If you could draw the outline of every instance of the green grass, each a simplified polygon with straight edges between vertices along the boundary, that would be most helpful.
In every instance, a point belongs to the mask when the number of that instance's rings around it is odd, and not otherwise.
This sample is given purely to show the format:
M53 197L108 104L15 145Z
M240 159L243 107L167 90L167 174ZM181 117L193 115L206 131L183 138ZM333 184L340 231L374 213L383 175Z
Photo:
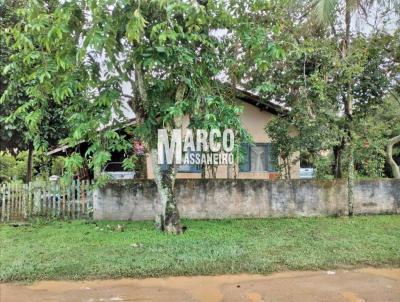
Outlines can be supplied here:
M346 218L258 219L183 221L188 228L187 232L180 236L168 235L154 230L152 222L89 222L84 221L37 223L30 226L13 227L8 225L0 225L0 281L51 279L69 279L137 277L234 273L266 273L285 270L300 270L331 269L340 267L381 266L400 266L400 216L389 215ZM113 230L118 223L124 224L125 232L118 232Z

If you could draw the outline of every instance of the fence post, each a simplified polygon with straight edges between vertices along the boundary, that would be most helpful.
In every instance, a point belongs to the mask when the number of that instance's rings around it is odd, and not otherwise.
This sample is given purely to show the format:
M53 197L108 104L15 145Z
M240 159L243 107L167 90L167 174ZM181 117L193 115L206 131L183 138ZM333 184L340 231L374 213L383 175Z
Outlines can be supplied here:
M41 211L40 206L40 186L35 182L36 183L31 183L31 190L33 191L32 202L32 214L40 214Z
M51 194L51 182L47 183L45 194L46 194L46 208L47 216L50 217L51 217L53 211L52 207L53 197Z
M52 216L55 217L56 215L56 199L55 188L55 184L52 180L50 183L50 191L52 206Z
M12 193L11 191L12 199L13 200L11 206L10 219L13 219L13 216L15 219L15 210L17 203L17 193L16 195L17 189L17 185L15 182L13 187L12 185Z
M80 181L78 180L76 180L76 189L77 193L76 191L77 201L77 216L79 219L80 215L81 207L80 201L81 201L80 195L81 193L80 186Z
M18 184L19 183L15 183L14 190L14 205L13 209L14 221L16 218L16 216L18 216L19 197Z
M94 217L94 211L93 204L94 194L93 189L94 191L93 185L91 181L92 180L88 180L88 185L89 189L88 194L88 214L92 213L92 217Z
M43 216L44 215L43 212L43 184L42 182L38 182L37 186L36 197L37 195L38 204L37 202L38 207L39 215Z
M82 210L83 216L87 217L87 188L88 190L87 184L87 180L83 180L82 184L83 186L82 201L83 199L82 206Z
M29 183L28 184L28 216L31 217L32 217L33 213L34 202L33 201L33 188L34 184L31 182Z
M11 184L8 184L6 187L8 193L7 195L8 199L6 205L6 209L7 221L11 220L10 219L10 214L11 198Z
M55 195L57 206L57 216L60 217L61 211L61 197L60 188L58 180L56 181L54 181L55 191Z
M27 205L26 190L27 192L26 184L23 184L21 187L21 205L22 210L21 213L23 210L23 218L26 219L28 214L27 211Z
M90 209L91 211L90 204L91 195L90 192L91 194L90 180L87 180L86 183L86 191L87 189L86 198L87 198L86 205L86 214L89 218L90 214Z
M15 213L17 205L17 185L18 184L14 183L12 194L13 197L13 201L11 211L11 219L15 218Z
M72 209L72 217L74 220L76 213L76 192L75 185L76 181L74 180L73 179L71 186L71 191L72 199L71 197Z
M41 212L42 216L46 216L47 215L46 210L47 212L46 203L46 187L45 183L41 183L41 187L40 189L41 191L40 196L41 208Z
M6 213L6 206L5 208L6 200L6 184L4 184L1 186L2 202L2 206L1 217L1 221L3 222L5 221Z
M20 201L19 203L20 196L19 191L19 187L18 183L15 183L15 190L14 192L15 200L13 212L14 212L14 221L19 215L19 211Z
M25 185L24 184L20 184L18 192L19 199L18 204L18 210L17 210L19 218L20 217L24 217L24 192L25 194L24 189Z
M10 183L9 188L9 203L8 220L10 220L11 219L14 205L14 192L13 188L15 186L15 183L13 187L13 184L11 183Z
M21 208L20 212L22 215L23 217L25 214L25 207L27 203L27 199L26 184L21 184L20 195L20 208Z
M66 209L66 199L65 184L60 183L60 190L61 194L60 199L62 202L62 216L65 217Z
M82 216L85 216L86 214L86 184L86 180L82 180L81 185L81 199L82 211Z
M71 186L70 184L66 184L67 202L67 214L68 218L71 218L72 217L71 208L72 208L71 205Z

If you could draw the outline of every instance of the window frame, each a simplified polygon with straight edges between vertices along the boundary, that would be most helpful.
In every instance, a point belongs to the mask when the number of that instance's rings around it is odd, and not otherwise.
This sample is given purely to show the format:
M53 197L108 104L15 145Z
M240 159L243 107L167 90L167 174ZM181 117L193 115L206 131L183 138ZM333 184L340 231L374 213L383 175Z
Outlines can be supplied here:
M243 164L239 164L239 172L242 173L263 173L267 172L271 173L278 172L278 170L277 169L272 167L271 161L270 156L271 158L273 144L271 143L252 143L254 144L245 143L244 146L247 150L247 159L248 165L247 163L248 168L247 169L243 169ZM251 169L251 148L255 146L260 147L260 146L265 148L266 155L264 164L265 168L265 170L257 171Z

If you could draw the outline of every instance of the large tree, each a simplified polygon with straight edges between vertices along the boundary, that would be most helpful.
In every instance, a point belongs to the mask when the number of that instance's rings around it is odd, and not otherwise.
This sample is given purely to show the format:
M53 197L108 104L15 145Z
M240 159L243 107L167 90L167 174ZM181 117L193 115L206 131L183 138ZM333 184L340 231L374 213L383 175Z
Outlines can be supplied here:
M12 28L21 24L23 17L21 13L27 2L26 0L14 1L7 0L0 2L0 28L1 32L0 41L0 71L0 95L5 97L1 97L0 128L0 150L6 150L14 154L28 149L26 177L26 182L30 182L32 179L34 149L46 149L49 145L53 145L66 134L66 129L65 118L63 115L63 107L49 99L47 103L38 108L38 112L34 115L27 115L26 107L31 98L29 90L34 88L36 81L32 78L26 78L26 69L20 68L12 63L22 59L36 61L35 57L26 58L20 48L15 46L17 41L14 36L10 32ZM37 44L31 44L31 49L42 47Z
M354 191L354 126L354 117L353 119L355 98L354 87L357 83L355 82L353 77L352 58L355 54L352 48L352 43L355 39L352 36L352 19L355 12L360 11L367 19L369 11L380 9L373 4L377 3L380 6L390 7L394 9L392 13L397 11L398 5L398 1L370 1L348 0L341 1L337 0L319 0L315 2L316 6L316 12L321 24L328 24L335 35L336 31L335 25L342 23L344 29L341 39L340 55L342 59L348 66L346 69L350 71L345 76L347 82L343 90L343 98L345 121L346 135L343 139L343 143L339 147L339 152L346 148L348 158L347 162L348 198L348 207L349 215L353 215Z
M28 123L29 132L36 137L40 137L39 127L50 105L61 106L70 131L64 142L73 145L83 140L88 141L91 145L85 156L91 166L98 172L111 157L111 152L131 149L131 144L127 137L115 130L124 119L123 106L129 106L136 114L133 135L144 142L152 158L160 200L155 205L157 227L162 230L177 234L182 232L174 190L176 165L169 165L167 169L160 169L154 153L157 143L157 129L166 128L170 134L173 128L181 128L183 116L189 115L193 128L231 128L235 130L237 141L247 136L239 120L240 110L235 100L235 90L219 81L235 62L235 54L226 51L229 40L240 29L250 29L242 24L250 21L230 10L224 1L140 1L100 0L85 2L52 1L51 5L43 1L30 1L22 13L20 23L12 29L12 47L18 51L6 68L11 77L2 99L3 104L14 97L14 87L20 85L28 97L11 117L23 117ZM84 159L77 153L73 153L66 162L66 167L71 169L82 164ZM266 47L266 38L259 40L259 48ZM127 159L124 166L131 166L131 161ZM265 62L270 54L263 54Z
M334 156L333 173L336 178L346 177L348 181L349 197L349 213L352 214L354 163L359 164L359 160L354 157L355 148L359 148L361 139L365 132L359 126L374 115L377 109L382 107L385 96L393 91L393 83L398 72L392 70L392 66L397 66L396 58L389 46L398 39L396 35L385 30L383 22L371 27L367 33L363 34L354 29L353 16L359 8L364 19L372 8L369 3L357 1L314 1L306 6L297 24L288 27L285 33L290 32L290 35L280 35L276 37L285 48L286 55L262 75L254 76L255 80L268 79L269 83L261 94L278 102L289 109L283 118L271 124L268 128L271 135L280 138L283 147L287 146L290 150L294 149L301 150L303 154L318 157L321 151L332 150ZM280 131L287 129L287 122L299 130L299 136L282 141ZM381 6L382 10L393 12L393 7ZM341 170L345 164L347 169Z

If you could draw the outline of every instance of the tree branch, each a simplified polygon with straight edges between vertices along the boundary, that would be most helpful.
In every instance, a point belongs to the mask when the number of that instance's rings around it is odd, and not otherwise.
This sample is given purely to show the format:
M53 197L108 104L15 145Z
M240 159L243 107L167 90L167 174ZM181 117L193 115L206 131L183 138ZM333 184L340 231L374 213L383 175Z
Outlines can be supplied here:
M389 142L387 146L387 158L388 162L391 167L393 175L394 178L399 179L400 179L400 169L396 162L394 161L393 156L393 146L399 143L400 143L400 134L399 136L393 137L393 138L389 140Z

